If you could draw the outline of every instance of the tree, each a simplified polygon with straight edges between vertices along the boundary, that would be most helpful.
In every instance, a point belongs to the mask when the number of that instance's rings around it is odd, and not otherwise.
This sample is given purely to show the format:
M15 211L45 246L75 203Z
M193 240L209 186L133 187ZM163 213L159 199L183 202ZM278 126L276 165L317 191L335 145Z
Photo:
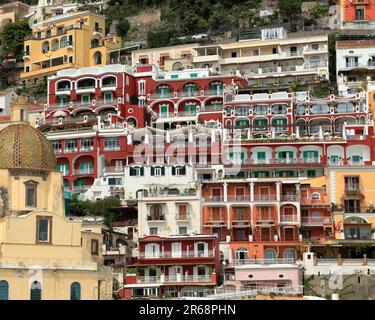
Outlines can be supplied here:
M280 13L281 14L289 18L294 17L300 13L301 13L302 0L278 0L278 6Z
M127 35L129 28L130 30L130 25L129 21L125 18L117 22L116 29L117 34L122 37L125 37Z
M13 23L6 24L2 29L0 33L0 37L2 44L2 48L5 53L8 54L12 53L16 59L22 59L24 49L24 40L26 36L31 35L31 30L27 19L23 19L17 21Z

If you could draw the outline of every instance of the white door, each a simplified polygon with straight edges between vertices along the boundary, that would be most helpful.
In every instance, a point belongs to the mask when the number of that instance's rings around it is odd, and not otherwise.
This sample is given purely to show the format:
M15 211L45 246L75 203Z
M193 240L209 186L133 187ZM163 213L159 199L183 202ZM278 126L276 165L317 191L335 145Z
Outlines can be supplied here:
M172 243L172 256L173 258L177 257L181 257L182 256L181 247L181 243L179 242L174 242L176 243Z

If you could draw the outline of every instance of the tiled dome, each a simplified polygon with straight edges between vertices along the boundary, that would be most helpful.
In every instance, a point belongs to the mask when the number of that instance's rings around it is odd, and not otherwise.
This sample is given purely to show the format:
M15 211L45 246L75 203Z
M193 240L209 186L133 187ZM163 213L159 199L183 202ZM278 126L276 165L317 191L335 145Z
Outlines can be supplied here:
M0 131L0 169L23 169L46 170L52 171L55 170L56 160L52 146L48 140L39 132L28 124L26 123L18 123L12 124Z

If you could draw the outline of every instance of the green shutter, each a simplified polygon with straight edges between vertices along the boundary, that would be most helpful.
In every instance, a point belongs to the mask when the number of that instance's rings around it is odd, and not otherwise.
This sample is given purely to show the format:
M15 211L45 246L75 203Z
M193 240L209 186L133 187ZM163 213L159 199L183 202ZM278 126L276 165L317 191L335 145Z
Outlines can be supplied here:
M266 152L257 152L257 159L260 160L265 160L266 158Z
M154 176L154 167L151 167L151 175Z
M172 175L175 176L176 174L176 168L172 166Z

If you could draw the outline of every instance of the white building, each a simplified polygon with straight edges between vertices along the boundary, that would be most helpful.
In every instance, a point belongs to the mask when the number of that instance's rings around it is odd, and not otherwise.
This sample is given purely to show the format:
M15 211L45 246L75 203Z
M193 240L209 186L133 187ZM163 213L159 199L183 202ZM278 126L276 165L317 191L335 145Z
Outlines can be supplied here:
M6 89L2 91L0 91L0 116L5 116L10 114L10 104L13 100L17 98L18 95L16 93L13 89Z
M328 58L328 34L316 35L309 34L308 37L295 37L292 33L289 38L284 28L272 28L270 29L262 29L258 39L242 40L237 42L204 46L200 46L196 48L197 53L193 58L194 67L209 67L213 68L222 74L235 73L239 71L242 74L249 80L249 85L253 87L276 86L286 86L296 81L311 83L317 81L321 78L329 79Z
M343 96L366 90L368 83L375 80L375 40L363 38L359 40L350 39L350 36L349 38L336 41L336 63L337 81L339 94Z

